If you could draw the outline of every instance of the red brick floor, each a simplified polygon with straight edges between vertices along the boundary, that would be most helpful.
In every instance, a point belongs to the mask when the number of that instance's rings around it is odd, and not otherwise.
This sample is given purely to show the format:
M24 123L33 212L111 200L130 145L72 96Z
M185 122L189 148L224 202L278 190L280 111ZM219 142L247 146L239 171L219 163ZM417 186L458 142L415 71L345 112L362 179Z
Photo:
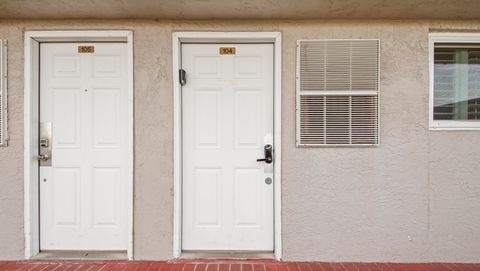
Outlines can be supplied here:
M391 263L339 263L317 262L281 262L270 260L249 260L193 259L191 260L182 260L169 262L159 261L0 261L0 271L12 270L29 271L58 271L62 270L75 271L173 271L476 271L480 271L480 264L442 263L415 263L411 264Z

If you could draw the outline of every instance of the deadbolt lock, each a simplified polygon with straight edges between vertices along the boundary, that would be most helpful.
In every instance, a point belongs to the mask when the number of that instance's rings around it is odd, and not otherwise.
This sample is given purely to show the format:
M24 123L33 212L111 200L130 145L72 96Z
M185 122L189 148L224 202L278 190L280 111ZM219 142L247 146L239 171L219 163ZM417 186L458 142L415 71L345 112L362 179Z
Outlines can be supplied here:
M266 178L265 179L265 183L268 185L272 184L272 178L268 177Z

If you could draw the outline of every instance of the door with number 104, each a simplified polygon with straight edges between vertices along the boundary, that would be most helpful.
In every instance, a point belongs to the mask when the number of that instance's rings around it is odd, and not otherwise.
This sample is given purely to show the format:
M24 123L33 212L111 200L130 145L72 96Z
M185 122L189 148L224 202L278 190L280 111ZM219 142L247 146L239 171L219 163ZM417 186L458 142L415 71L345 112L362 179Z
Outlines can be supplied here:
M182 60L182 68L186 74L186 82L181 88L182 102L182 198L183 202L182 223L182 249L188 251L273 251L274 240L273 227L273 162L271 158L273 151L273 44L183 44L181 48Z

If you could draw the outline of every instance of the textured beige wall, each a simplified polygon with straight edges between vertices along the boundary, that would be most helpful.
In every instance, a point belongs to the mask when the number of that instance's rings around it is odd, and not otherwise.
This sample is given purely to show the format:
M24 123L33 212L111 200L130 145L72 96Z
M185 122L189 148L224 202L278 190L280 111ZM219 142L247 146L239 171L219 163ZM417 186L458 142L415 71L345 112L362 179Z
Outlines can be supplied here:
M283 235L284 259L338 261L449 261L480 262L480 252L480 131L428 131L428 83L427 36L430 29L480 31L480 22L376 21L302 21L281 22L269 21L246 22L242 21L219 22L95 21L0 21L0 38L9 39L9 123L10 147L0 149L0 258L22 258L24 253L23 214L23 32L27 30L106 29L126 29L134 31L135 99L135 210L134 220L135 234L134 254L137 259L166 259L172 257L173 180L171 38L172 31L200 30L205 31L281 31L283 35L283 205ZM296 40L307 38L380 38L381 45L381 146L374 148L321 148L299 149L295 147L295 54Z

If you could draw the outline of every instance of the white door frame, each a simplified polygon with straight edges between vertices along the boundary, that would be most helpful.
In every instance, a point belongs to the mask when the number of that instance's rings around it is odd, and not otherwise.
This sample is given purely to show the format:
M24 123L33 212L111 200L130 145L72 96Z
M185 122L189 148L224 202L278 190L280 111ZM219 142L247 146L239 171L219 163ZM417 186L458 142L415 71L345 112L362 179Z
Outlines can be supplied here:
M281 71L281 32L174 32L172 35L173 67L173 85L174 107L174 205L173 238L173 254L175 258L180 257L182 252L181 242L182 224L181 220L182 212L182 144L181 140L182 134L181 116L182 108L180 90L181 92L181 86L179 82L179 70L181 66L181 44L185 42L207 43L249 43L269 42L274 44L274 140L275 144L274 161L274 248L275 258L279 260L282 258L281 220L281 114L282 82Z
M128 83L127 89L128 93L128 126L129 132L127 136L128 161L127 168L128 175L127 188L127 230L128 234L127 249L128 258L133 260L133 141L133 31L106 30L106 31L25 31L24 50L24 223L25 245L25 259L31 258L40 252L39 211L38 164L36 157L38 153L38 132L39 110L38 106L39 96L39 46L41 42L97 42L101 41L116 42L125 42L127 46L127 61L128 65L127 69Z

